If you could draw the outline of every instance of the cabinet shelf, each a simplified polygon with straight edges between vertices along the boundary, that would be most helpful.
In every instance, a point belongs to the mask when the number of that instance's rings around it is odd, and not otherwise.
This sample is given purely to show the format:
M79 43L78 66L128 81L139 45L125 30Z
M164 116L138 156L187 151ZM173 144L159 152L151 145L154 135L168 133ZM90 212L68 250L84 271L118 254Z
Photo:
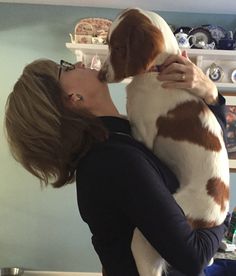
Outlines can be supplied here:
M187 49L188 54L190 57L193 56L200 56L217 57L222 57L226 59L232 59L233 55L235 60L236 60L236 50L217 50L199 49Z
M94 44L88 44L70 43L66 43L66 47L72 51L75 55L76 57L76 61L81 61L86 65L90 64L93 57L93 56L97 54L103 63L107 55L108 49L108 45L106 45L100 44L102 45Z
M192 60L205 72L209 66L213 63L215 63L223 68L224 72L224 76L221 82L216 82L217 87L221 91L236 91L236 83L231 82L231 75L232 71L236 69L236 50L216 50L194 49L187 49L188 56ZM108 49L108 45L88 44L66 43L66 47L74 53L77 61L82 61L86 66L90 65L92 60L93 56L98 55L102 63L103 63L107 55ZM123 81L127 84L130 80L130 79Z

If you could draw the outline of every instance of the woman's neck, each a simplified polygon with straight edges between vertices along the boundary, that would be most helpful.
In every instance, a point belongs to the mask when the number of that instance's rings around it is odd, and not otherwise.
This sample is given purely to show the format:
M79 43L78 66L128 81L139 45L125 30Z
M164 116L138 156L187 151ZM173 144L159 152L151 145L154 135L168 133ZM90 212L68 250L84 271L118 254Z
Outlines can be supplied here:
M121 116L118 110L114 104L113 103L110 105L106 105L102 106L101 105L99 109L93 111L93 114L97 116L112 116L119 117Z
M101 95L103 96L101 97L96 99L94 102L95 103L92 108L92 113L97 116L112 116L119 117L121 116L117 108L113 102L111 97L110 94L111 93L105 93Z

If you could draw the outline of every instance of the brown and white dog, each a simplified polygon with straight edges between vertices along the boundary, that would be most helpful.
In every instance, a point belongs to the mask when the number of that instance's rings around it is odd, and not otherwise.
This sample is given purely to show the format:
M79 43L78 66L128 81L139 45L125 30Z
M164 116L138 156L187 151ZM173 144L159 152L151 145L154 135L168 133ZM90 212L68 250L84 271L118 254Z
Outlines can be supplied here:
M194 228L201 228L210 227L222 223L228 210L229 202L229 176L228 157L224 142L220 125L215 117L203 100L183 90L167 89L162 88L161 83L156 79L157 73L147 72L153 65L161 65L170 54L179 54L180 50L174 36L167 23L158 14L138 9L128 9L116 18L111 27L108 38L109 54L99 74L100 80L111 82L120 81L127 77L132 76L132 81L127 87L127 109L128 117L133 127L133 133L136 138L144 143L164 162L169 166L176 175L181 186L174 197L185 213L189 221ZM139 230L135 228L131 247L140 276L161 275L164 261L143 236Z

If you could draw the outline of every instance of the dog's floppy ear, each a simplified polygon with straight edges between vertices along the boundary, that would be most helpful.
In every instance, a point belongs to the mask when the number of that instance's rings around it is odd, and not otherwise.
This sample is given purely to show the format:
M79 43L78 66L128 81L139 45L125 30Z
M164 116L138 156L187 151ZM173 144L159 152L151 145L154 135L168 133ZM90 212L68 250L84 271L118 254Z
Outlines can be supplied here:
M153 65L152 63L157 55L163 51L165 46L163 36L161 31L156 27L151 24L141 23L143 24L138 25L131 29L127 40L126 51L126 75L129 76L135 75L142 72L147 70Z

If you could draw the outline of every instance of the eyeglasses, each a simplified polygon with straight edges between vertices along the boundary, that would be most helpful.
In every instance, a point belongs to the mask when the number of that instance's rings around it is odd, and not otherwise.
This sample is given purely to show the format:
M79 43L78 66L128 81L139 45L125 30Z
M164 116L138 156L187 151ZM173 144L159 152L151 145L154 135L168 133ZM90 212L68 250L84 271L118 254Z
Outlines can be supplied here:
M58 81L60 78L62 70L64 71L68 71L73 70L75 69L75 65L71 63L67 62L63 60L60 61L58 76Z

